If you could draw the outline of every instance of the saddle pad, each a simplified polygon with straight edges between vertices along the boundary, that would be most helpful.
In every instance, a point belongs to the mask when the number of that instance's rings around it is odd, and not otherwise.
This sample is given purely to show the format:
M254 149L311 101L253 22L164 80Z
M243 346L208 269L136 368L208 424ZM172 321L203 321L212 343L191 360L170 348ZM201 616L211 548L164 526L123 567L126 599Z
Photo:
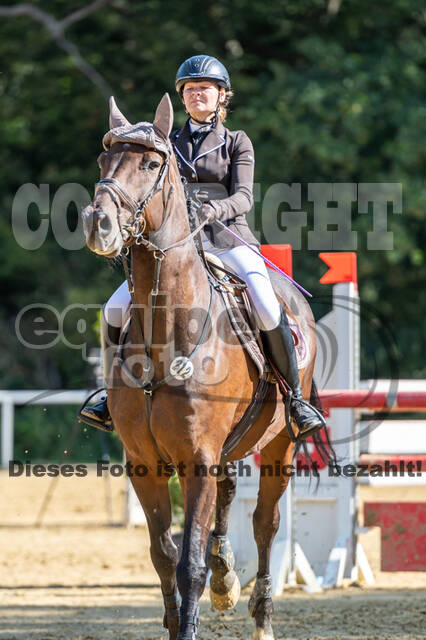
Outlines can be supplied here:
M263 376L265 372L265 358L260 348L253 330L248 321L248 312L242 297L236 297L228 289L224 290L220 290L232 326L243 347L247 352L259 371L259 376Z
M302 369L306 367L309 359L309 355L305 338L302 332L296 322L291 317L287 316L289 321L289 325L294 339L297 361L298 369Z

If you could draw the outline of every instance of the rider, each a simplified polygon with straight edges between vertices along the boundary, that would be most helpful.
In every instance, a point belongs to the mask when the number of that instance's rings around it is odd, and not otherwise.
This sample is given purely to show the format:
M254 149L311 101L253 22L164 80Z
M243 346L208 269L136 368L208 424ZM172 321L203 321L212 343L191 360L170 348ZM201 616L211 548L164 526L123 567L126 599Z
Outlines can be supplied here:
M276 297L263 260L213 221L220 220L252 246L259 247L258 242L250 230L245 217L253 205L254 152L251 141L243 131L231 131L223 126L227 113L227 106L232 94L229 74L223 64L215 58L205 55L197 55L186 60L178 69L175 86L189 116L182 129L173 131L171 136L181 176L186 179L189 188L202 189L204 202L199 211L200 218L210 221L204 228L203 247L221 258L223 262L245 280L260 330L265 351L292 389L290 412L299 429L300 438L306 437L321 427L323 423L318 414L307 402L303 401L293 338L286 315ZM118 344L123 314L130 302L126 280L110 298L104 308L102 329L105 376L111 367L111 349L104 348L107 342ZM100 403L83 409L79 415L80 419L92 425L109 430L113 428L105 397Z

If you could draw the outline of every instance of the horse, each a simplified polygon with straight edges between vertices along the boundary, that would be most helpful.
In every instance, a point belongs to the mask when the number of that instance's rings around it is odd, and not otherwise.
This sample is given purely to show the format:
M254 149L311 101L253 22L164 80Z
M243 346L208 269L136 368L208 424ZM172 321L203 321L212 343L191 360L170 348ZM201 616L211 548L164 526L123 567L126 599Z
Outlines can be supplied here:
M82 213L87 247L96 254L115 260L131 250L131 271L127 275L132 297L132 321L122 350L128 376L123 378L123 368L116 358L112 382L108 386L108 405L116 430L124 446L128 469L144 468L144 474L131 474L131 481L145 513L150 537L150 555L160 580L165 610L163 623L171 640L196 640L200 598L205 588L207 573L211 568L210 596L215 607L224 611L235 606L240 590L227 530L230 508L236 492L237 476L228 465L217 478L223 444L246 410L259 382L259 372L232 328L218 291L211 284L194 241L195 234L189 223L186 196L169 138L174 113L167 93L157 107L153 123L130 124L110 98L110 130L104 138L104 150L98 159L101 177L92 202ZM258 572L248 608L255 624L253 639L273 640L270 562L271 546L279 525L278 503L289 482L289 475L261 474L257 504L252 520L258 553ZM268 398L254 424L229 457L231 463L260 450L261 465L291 465L295 446L286 428L284 404L276 384L272 383ZM309 305L294 285L270 272L279 301L305 338L308 356L300 375L304 399L315 400L312 382L316 350L315 325ZM171 507L168 485L171 466L177 471L184 499L184 530L180 560L171 533ZM169 364L174 353L183 354L185 373ZM163 346L172 333L175 351L165 357ZM214 511L215 519L207 562L206 552ZM142 385L136 382L149 371L149 380ZM162 295L166 303L158 304Z

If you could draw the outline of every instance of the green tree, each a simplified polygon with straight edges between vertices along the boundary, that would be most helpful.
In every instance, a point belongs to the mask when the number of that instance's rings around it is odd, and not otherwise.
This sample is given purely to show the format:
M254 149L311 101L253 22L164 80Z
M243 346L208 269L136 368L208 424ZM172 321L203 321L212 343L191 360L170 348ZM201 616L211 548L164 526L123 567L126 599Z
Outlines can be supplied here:
M256 179L263 193L275 182L397 182L403 185L403 215L389 215L389 224L396 240L393 251L366 251L365 232L372 228L372 216L359 216L354 204L353 223L358 233L359 280L361 299L378 308L382 321L391 327L399 350L401 377L426 377L424 312L426 292L425 241L425 156L424 7L420 0L396 0L392 3L348 0L341 3L322 0L278 0L272 4L254 0L217 1L196 12L191 2L167 3L163 0L135 3L125 0L111 0L80 20L68 25L63 34L101 80L96 82L81 68L73 48L67 52L44 24L30 15L0 18L0 87L2 114L0 125L0 218L1 246L0 287L3 305L0 311L1 387L80 388L89 384L91 370L80 349L71 350L62 343L48 349L30 350L16 338L15 323L19 311L28 303L47 302L61 311L73 303L103 303L123 277L119 269L112 268L85 249L69 251L60 248L50 228L45 243L36 251L22 250L11 230L11 209L17 189L24 183L49 184L50 202L62 183L78 182L92 192L99 171L95 162L107 124L106 86L111 86L120 105L131 121L150 119L164 90L170 91L176 111L176 126L180 126L186 117L173 88L176 67L184 58L202 51L218 56L230 70L235 91L228 126L245 129L254 142L256 153ZM325 269L303 238L303 249L295 254L295 276L318 296L326 292L317 280ZM38 0L30 4L59 20L89 5L82 1ZM363 349L363 376L372 375L370 352L375 340L367 331ZM262 218L260 202L251 221L258 232L276 221ZM308 211L308 225L312 228L312 203L307 201L304 187L301 210ZM97 346L97 335L89 321L86 338L89 346ZM68 337L76 344L81 337L69 318ZM29 211L30 224L37 228L41 218L34 206ZM77 223L78 211L70 208L67 216L71 227ZM378 354L379 367L387 376L385 355Z

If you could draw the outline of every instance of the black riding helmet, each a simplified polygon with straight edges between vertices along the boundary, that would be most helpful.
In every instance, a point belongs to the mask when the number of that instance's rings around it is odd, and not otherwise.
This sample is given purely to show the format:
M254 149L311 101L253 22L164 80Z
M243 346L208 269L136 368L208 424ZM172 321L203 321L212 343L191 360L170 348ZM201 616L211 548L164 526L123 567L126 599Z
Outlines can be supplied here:
M230 79L228 71L222 63L214 57L206 55L197 55L189 58L182 63L177 72L175 84L177 91L182 98L182 92L185 82L201 80L210 80L216 82L220 87L224 87L227 91L231 89Z

